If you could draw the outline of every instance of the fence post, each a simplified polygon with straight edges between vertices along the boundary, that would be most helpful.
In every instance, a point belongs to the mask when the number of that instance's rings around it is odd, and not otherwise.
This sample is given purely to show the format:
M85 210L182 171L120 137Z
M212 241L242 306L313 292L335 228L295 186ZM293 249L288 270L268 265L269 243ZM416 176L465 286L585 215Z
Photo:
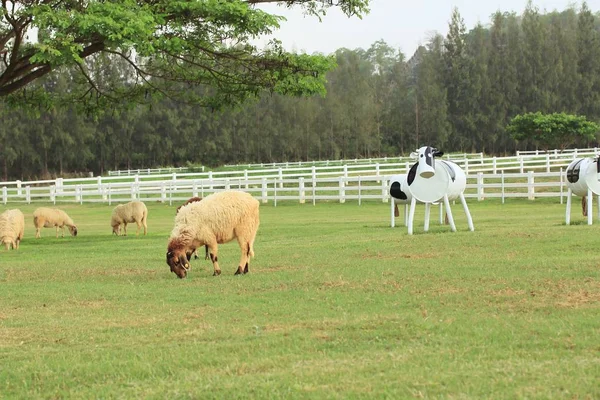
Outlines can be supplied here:
M2 193L3 203L5 205L7 204L8 196L7 191L7 187L3 187L2 189Z
M502 204L506 203L505 202L505 183L504 170L502 170L501 173L501 194Z
M263 204L266 204L268 201L267 197L268 195L267 179L264 177L262 178L261 187L261 199Z
M55 188L57 193L62 194L63 192L63 178L57 178L55 181Z
M56 187L57 186L53 185L49 187L50 191L50 195L49 193L50 201L54 204L56 204L56 198L55 200L56 194Z
M229 190L230 188L230 180L231 179L227 178L225 180L225 190Z
M19 180L16 181L17 185L17 194L18 196L22 196L22 182Z
M135 181L133 184L132 182L130 186L131 198L133 200L137 199L136 198L135 188L136 186Z
M26 200L27 204L30 204L31 202L31 188L30 186L26 186L25 191Z
M563 177L563 169L561 166L560 171L560 203L562 206L563 202L563 184L564 186Z
M481 172L477 173L477 193L478 201L480 201L484 200L484 179L483 174L484 173Z
M299 202L300 204L304 204L305 202L305 184L304 179L305 178L301 177L299 179Z
M348 168L346 164L343 167L343 176L344 178L348 178Z
M358 204L360 207L361 203L361 177L359 174L358 179Z
M469 161L466 157L465 159L465 174L468 175L469 171Z
M83 194L82 185L77 185L76 190L80 191L79 192L79 201L81 205L83 202Z
M177 175L176 172L173 172L172 175L172 180L173 184L175 183L177 179ZM174 190L173 188L173 185L171 185L171 191L177 191L177 187L175 186Z
M245 188L247 191L249 187L248 182L248 170L244 170L245 187Z
M340 177L339 178L339 202L341 203L345 203L345 192L344 177L342 176Z
M387 177L386 179L382 179L381 183L382 183L381 189L382 201L383 203L387 203L389 201L388 190L388 184Z
M279 185L280 188L283 188L283 170L280 166L278 169L278 177L280 182Z
M533 171L529 171L528 174L528 196L529 200L533 200L535 199L534 180L534 176Z
M161 203L164 203L166 200L166 188L165 183L163 180L161 183L161 189L160 187L161 193Z
M524 161L523 157L519 157L520 171L520 173L524 173Z
M498 157L494 156L492 162L493 170L493 174L496 174L497 172L497 158Z
M376 173L376 177L379 178L380 174L380 164L378 163L376 163L375 168ZM377 182L378 184L380 181L380 179L378 179Z
M193 189L192 196L193 197L198 197L198 191L197 184L197 180L193 180L193 186L192 191Z
M546 172L549 173L550 171L550 156L548 152L546 155Z
M209 190L213 190L213 172L211 171L208 172L209 184Z

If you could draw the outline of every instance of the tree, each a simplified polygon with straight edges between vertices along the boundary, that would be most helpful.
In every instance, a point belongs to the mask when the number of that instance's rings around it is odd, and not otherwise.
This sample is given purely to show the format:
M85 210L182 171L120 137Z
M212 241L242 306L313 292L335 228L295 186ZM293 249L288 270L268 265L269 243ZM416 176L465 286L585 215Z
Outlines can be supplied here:
M336 2L313 0L239 0L217 1L189 0L134 0L112 1L88 0L28 0L2 3L3 18L0 22L0 47L4 63L0 77L0 97L9 97L13 101L43 104L59 99L71 103L75 101L88 107L104 107L112 103L148 101L156 96L169 97L214 108L240 103L264 90L283 94L302 95L324 92L325 73L336 65L333 58L320 55L293 54L284 51L279 41L273 40L267 49L260 50L250 40L273 32L279 27L281 17L265 12L256 6L262 3L278 3L288 7L299 6L309 15L320 16L330 7L337 6L348 16L361 16L368 12L369 0L340 0ZM75 93L62 93L58 99L40 89L32 90L30 83L54 71L59 71L66 67L75 67L87 85ZM110 54L122 59L131 70L118 82L106 86L90 67L88 61L104 54ZM39 32L37 41L26 41L33 28ZM190 87L205 87L200 97L195 91L183 90Z
M544 114L540 112L530 113L515 116L510 122L507 127L507 131L517 140L532 140L546 150L550 148L558 148L562 150L568 146L574 144L578 139L591 140L595 139L595 134L600 130L600 126L594 122L587 120L585 116L579 116L562 113Z

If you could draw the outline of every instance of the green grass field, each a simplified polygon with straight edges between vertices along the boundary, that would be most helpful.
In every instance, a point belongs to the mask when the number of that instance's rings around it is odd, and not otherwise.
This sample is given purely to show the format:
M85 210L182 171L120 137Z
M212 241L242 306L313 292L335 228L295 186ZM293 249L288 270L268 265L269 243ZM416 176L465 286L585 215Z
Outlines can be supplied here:
M211 264L203 259L195 260L187 280L178 280L165 263L166 242L173 225L175 206L149 204L149 235L122 237L111 236L109 221L112 207L105 205L63 205L78 225L79 236L54 239L54 229L44 229L42 239L35 239L31 215L36 206L18 206L26 215L26 235L19 251L0 251L0 399L110 399L387 398L600 399L600 222L588 227L575 205L570 227L564 224L565 207L554 200L511 200L506 203L469 201L476 231L469 232L460 204L453 207L458 233L438 224L435 207L429 234L422 231L423 205L417 211L414 236L408 236L405 227L390 228L388 203L319 203L315 206L280 202L261 206L261 222L249 275L234 276L240 253L236 242L220 246L219 261L223 275L213 278Z

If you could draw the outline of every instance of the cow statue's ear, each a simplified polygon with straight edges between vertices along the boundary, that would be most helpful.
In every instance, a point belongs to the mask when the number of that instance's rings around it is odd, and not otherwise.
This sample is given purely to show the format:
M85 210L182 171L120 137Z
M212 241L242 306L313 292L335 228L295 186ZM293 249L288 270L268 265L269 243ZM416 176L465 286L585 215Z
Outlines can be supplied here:
M439 157L443 156L444 152L440 151L434 150L434 154L433 152L434 157Z
M418 153L416 152L411 152L410 155L410 157L414 159L418 158Z

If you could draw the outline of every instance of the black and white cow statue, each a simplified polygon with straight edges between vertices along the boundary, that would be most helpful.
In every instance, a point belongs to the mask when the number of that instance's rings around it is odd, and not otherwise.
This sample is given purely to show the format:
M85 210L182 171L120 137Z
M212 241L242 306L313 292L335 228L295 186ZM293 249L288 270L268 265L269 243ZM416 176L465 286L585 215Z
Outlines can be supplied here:
M598 198L598 217L600 220L600 166L599 157L594 158L582 158L573 160L567 167L566 174L568 191L566 213L566 225L570 225L572 195L574 194L582 197L582 208L584 216L587 216L587 224L591 226L593 222L592 211L592 201L594 193Z
M463 170L456 164L451 161L436 159L444 154L431 146L425 146L410 155L417 158L417 162L412 166L407 174L397 175L390 177L390 195L392 199L392 227L395 226L395 218L398 214L397 204L405 204L405 224L408 228L408 233L412 235L415 207L417 202L425 203L425 219L424 230L428 232L431 204L440 203L440 223L443 223L441 205L444 204L449 223L453 232L456 230L449 201L459 198L463 206L467 219L469 230L474 231L472 219L463 193L466 187L466 176ZM410 203L410 211L407 209Z

